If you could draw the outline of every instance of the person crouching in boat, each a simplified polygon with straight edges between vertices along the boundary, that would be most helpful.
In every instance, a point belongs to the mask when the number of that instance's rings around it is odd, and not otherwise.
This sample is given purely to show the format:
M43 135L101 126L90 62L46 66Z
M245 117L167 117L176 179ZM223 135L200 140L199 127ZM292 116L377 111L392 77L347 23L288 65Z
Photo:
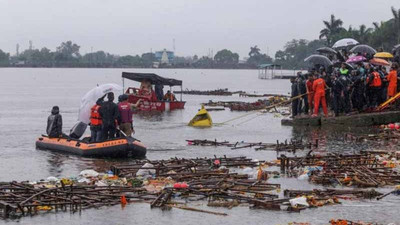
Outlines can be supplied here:
M99 112L101 107L102 102L103 103L105 95L103 97L98 99L95 105L91 108L90 123L91 137L90 141L93 142L99 142L103 139L101 139L102 127L102 120Z
M51 111L51 115L48 116L47 124L47 128L46 130L48 137L53 138L58 138L63 136L62 129L62 117L60 113L59 115L59 107L54 105Z
M139 99L135 104L128 103L128 95L122 95L121 97L121 101L118 105L119 115L120 115L119 120L119 128L126 136L130 136L134 134L133 125L133 120L132 115L133 117L133 112L139 105L142 100L143 99Z
M176 98L174 94L169 91L171 90L168 90L166 94L164 96L163 100L171 102L176 101Z
M99 111L100 116L102 120L102 127L101 138L102 140L106 140L115 138L116 128L116 122L119 116L119 112L117 104L113 102L114 100L114 93L111 92L107 94L107 96L108 100L102 103L100 108Z

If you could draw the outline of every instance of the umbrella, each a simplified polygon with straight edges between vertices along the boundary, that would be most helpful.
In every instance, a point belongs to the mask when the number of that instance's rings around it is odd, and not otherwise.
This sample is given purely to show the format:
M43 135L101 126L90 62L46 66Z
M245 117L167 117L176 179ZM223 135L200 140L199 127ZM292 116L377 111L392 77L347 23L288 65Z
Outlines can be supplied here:
M379 52L375 54L374 57L377 58L391 58L395 57L390 53L386 52Z
M341 67L342 64L345 64L346 68L350 70L353 70L354 68L351 64L344 62L336 62L331 66L333 67L337 67L337 68Z
M311 64L316 65L322 65L326 67L331 66L332 64L331 60L325 56L321 55L317 55L315 54L306 58L304 61Z
M350 46L359 44L359 42L351 38L346 38L342 39L338 41L334 44L332 48L338 48Z
M332 54L337 54L337 50L336 52L334 49L327 47L322 47L315 50L319 53Z
M358 45L354 47L350 50L350 52L355 53L368 54L372 55L376 54L376 50L371 47L367 45Z
M369 62L374 65L377 66L388 66L390 65L389 62L383 59L378 58L374 58L369 61Z
M363 61L364 61L367 59L363 56L352 56L354 57L350 57L346 62L347 63L357 63Z
M116 84L104 84L96 87L87 92L81 100L81 102L79 110L79 121L88 124L90 121L91 107L95 104L97 100L106 94L112 92L120 92L122 91L122 87Z

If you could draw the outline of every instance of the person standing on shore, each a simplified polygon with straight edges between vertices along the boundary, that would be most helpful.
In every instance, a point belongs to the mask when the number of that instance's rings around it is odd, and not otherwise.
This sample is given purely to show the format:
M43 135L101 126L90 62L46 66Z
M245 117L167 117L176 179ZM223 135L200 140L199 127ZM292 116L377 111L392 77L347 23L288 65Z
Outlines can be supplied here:
M314 76L311 72L310 74L309 72L308 77L306 84L308 100L310 116L313 112L313 101L314 95L313 86Z
M303 113L303 106L304 108L304 114L308 114L309 109L308 98L306 94L307 92L306 83L306 79L302 73L298 71L297 75L297 79L298 89L299 95L303 95L299 100L297 113L300 115Z
M321 103L325 117L326 116L327 118L328 114L326 102L325 93L325 88L326 84L324 80L325 79L319 78L313 82L314 98L314 114L311 116L315 117L318 115L319 107Z
M398 65L397 63L393 63L391 67L391 69L389 73L386 77L387 80L389 84L388 83L387 93L387 97L388 99L395 96L397 93L397 83L398 75L397 73Z
M293 76L291 79L290 77L291 84L292 82L291 89L291 97L293 98L297 96L298 96L299 92L298 91L298 86L295 78ZM294 99L293 101L292 99L292 118L294 118L299 113L297 113L299 101L298 99Z

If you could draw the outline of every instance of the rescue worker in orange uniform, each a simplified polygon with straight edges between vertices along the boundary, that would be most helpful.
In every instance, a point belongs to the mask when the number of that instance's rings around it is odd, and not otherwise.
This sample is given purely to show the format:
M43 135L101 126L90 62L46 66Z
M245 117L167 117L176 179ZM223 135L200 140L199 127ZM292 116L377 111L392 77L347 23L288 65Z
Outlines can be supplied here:
M386 77L389 83L387 93L387 97L388 99L396 95L397 91L397 71L398 67L397 63L393 63L391 67L391 69L389 73Z
M102 96L104 97L98 99L95 105L91 108L90 123L91 137L90 142L97 142L101 141L101 130L102 120L99 111L102 103L105 96Z
M325 79L319 78L315 80L314 80L313 84L314 96L314 114L311 116L316 117L318 114L320 103L322 106L325 117L326 116L327 118L328 114L326 102L325 93L325 88L326 84L324 80Z
M310 73L309 75L308 73L308 80L306 81L306 85L307 91L308 101L310 113L311 115L313 112L313 97L314 99L313 87L314 75Z
M376 70L376 68L374 68L368 77L366 82L369 86L370 93L369 94L369 101L370 107L375 107L379 104L380 96L379 96L381 91L382 83L382 79L380 75Z

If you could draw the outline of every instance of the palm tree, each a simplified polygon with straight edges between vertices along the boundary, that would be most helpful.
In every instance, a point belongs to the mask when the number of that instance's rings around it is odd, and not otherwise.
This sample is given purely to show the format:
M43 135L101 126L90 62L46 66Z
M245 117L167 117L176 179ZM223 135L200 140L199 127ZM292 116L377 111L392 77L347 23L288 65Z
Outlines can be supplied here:
M260 55L260 50L257 45L253 47L250 47L249 57L250 55L250 57Z
M358 39L360 42L361 43L365 43L363 44L367 43L370 37L370 35L373 29L372 28L368 28L364 25L360 25L358 33L359 36Z
M323 21L325 28L320 31L320 35L319 38L322 39L326 39L328 45L331 45L332 40L333 36L341 32L344 28L342 27L343 23L344 22L340 19L336 19L334 15L332 13L330 20L331 21Z
M400 42L400 36L399 38L400 34L400 9L396 10L392 5L391 9L393 16L394 26L395 34L397 35L398 39L397 41Z

